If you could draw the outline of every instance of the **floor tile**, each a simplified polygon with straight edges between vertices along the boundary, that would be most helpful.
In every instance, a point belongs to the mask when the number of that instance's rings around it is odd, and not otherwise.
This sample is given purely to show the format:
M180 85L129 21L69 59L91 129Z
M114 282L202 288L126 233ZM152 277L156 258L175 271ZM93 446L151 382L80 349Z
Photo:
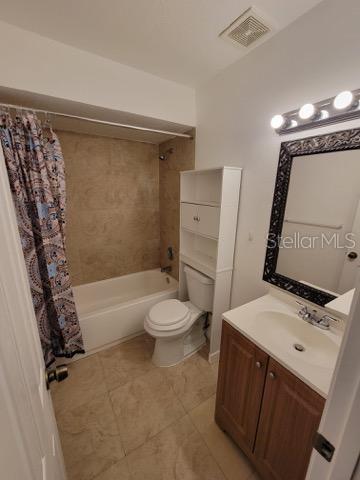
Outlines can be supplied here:
M218 379L219 365L219 360L215 361L210 364L213 374L215 378L216 384Z
M186 414L184 409L166 380L165 376L157 368L110 392L110 396L117 419L125 451L128 452L136 448L155 435L160 431Z
M91 400L95 396L106 392L106 385L103 377L103 373L99 358L97 354L95 354L77 361L68 365L69 376L64 382L58 383L54 383L51 387L51 392L55 411L68 410L81 405Z
M131 478L126 458L124 458L117 463L113 465L108 469L97 476L96 476L94 480L131 480Z
M141 335L127 342L122 343L116 346L103 351L98 354L103 368L105 380L108 390L112 390L127 383L129 381L155 368L151 361L152 351L152 341L145 335Z
M186 416L181 419L155 436L139 448L130 453L127 458L129 467L133 480L226 480L219 467L211 455L206 445L188 417Z
M211 366L207 360L203 357L201 353L197 353L178 365L165 369L164 373L181 402L186 410L189 411L213 395L216 390L216 382L214 373Z
M216 424L214 420L215 402L215 395L191 411L189 415L197 429L200 433L206 444L225 475L227 480L253 480L251 476L253 472L253 468L245 456L235 444Z
M250 477L248 480L262 480L258 473L254 472Z
M103 471L124 457L124 453L115 416L110 401L108 393L97 396L87 403L67 411L63 411L57 414L57 419L62 446L68 473L71 480L90 480Z

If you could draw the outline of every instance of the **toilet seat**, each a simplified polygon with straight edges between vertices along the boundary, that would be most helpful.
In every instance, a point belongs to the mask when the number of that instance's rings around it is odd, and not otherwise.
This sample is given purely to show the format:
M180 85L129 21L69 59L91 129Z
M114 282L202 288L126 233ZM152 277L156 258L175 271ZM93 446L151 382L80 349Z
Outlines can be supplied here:
M151 328L158 331L171 331L180 329L188 322L191 316L190 309L183 303L176 299L169 299L158 303L151 308L146 319Z
M205 312L201 310L189 301L181 302L175 299L160 302L152 307L144 320L144 330L156 340L152 359L154 364L159 367L166 367L178 364L181 361L187 356L201 347L206 341L203 329L203 322L197 323L197 320L201 318Z

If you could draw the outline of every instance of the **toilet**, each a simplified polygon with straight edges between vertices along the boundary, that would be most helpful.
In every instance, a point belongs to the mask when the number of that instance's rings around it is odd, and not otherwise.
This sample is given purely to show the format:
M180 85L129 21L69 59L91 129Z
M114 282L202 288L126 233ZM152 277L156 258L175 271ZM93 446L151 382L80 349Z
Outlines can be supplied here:
M153 306L148 313L144 321L144 329L156 340L152 360L155 365L161 367L168 367L180 363L183 359L196 352L205 342L204 326L207 314L212 310L214 287L214 280L186 265L184 268L190 301L182 302L176 299L171 299L160 302Z

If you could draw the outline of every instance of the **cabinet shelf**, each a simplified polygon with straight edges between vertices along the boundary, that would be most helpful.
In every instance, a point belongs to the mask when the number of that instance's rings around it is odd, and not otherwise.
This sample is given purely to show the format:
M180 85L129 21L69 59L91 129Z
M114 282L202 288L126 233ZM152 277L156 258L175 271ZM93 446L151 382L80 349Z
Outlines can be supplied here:
M212 240L217 241L219 240L215 237L208 235L202 233L197 231L192 230L189 228L185 228L187 227L181 226L182 230L188 232L188 233L192 233L198 236Z
M192 199L188 199L186 200L182 200L181 203L190 204L200 205L205 206L215 207L219 207L222 205L218 202L214 201L205 201Z
M216 273L216 264L215 266L216 261L211 257L201 253L202 252L180 252L180 260L196 269L200 271L211 278L215 279Z
M222 169L217 170L182 172L181 177L181 201L183 202L207 205L217 204L218 206L221 202L222 190Z

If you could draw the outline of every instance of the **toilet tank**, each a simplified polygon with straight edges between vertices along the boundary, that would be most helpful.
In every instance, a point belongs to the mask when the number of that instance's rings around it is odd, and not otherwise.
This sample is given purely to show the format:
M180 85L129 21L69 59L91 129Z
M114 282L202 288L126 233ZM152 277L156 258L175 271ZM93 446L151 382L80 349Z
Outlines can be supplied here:
M190 302L197 307L202 310L208 312L212 311L214 290L214 280L201 273L186 265L184 269L185 275L186 275L188 291Z

